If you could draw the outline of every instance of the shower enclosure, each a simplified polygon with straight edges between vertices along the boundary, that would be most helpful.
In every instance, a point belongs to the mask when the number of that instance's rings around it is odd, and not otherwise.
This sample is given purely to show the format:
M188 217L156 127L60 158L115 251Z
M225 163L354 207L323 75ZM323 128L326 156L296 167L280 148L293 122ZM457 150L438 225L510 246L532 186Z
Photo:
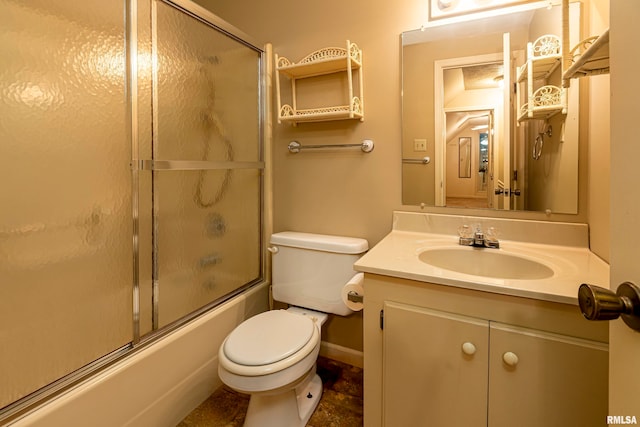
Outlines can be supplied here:
M131 0L120 2L78 2L71 0L0 0L0 167L0 385L0 423L115 360L154 340L251 286L265 281L264 241L264 54L262 48L203 8L187 0Z

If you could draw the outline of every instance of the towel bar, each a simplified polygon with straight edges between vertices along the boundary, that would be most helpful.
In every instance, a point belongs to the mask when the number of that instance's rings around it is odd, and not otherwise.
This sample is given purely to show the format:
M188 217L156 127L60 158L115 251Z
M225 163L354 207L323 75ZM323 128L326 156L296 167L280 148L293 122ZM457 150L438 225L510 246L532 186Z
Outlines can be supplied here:
M303 146L299 142L295 141L291 141L288 146L289 152L294 154L299 152L303 149L313 149L336 148L343 148L360 147L363 152L367 153L371 152L374 148L374 142L371 140L363 140L363 142L359 144L332 144L310 145Z
M416 164L429 164L431 160L429 156L425 156L425 157L418 159L408 158L404 158L402 159L402 163Z

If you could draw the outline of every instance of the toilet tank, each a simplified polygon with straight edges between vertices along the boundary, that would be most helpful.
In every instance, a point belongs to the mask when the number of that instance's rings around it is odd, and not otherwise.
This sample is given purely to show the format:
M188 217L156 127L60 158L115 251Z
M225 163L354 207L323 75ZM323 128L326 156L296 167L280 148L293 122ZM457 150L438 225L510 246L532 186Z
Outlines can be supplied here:
M328 235L324 235L286 231L273 234L270 241L272 256L272 292L275 300L293 305L328 313L347 315L353 312L342 301L341 292L344 285L356 275L352 265L368 250L368 243L365 239Z

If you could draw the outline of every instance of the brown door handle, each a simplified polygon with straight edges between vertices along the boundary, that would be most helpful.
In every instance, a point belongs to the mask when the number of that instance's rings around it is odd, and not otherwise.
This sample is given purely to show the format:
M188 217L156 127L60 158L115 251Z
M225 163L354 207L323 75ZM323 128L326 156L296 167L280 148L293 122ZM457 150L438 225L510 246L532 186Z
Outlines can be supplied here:
M593 285L587 284L583 284L579 287L578 296L579 306L584 317L589 320L612 320L621 317L628 326L635 330L640 331L640 288L629 282L625 282L619 285L616 293L608 289Z

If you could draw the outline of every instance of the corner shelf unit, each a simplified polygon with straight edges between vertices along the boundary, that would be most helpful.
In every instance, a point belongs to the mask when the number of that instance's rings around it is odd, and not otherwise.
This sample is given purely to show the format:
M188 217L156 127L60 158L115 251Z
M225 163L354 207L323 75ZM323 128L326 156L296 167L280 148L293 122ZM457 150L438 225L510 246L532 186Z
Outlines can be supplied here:
M582 41L571 50L568 59L571 64L564 73L563 77L565 80L582 77L609 73L609 29L599 36L590 37Z
M276 72L276 81L278 116L278 122L290 122L295 125L301 122L313 122L349 119L364 120L362 61L362 51L356 44L346 40L346 48L331 47L318 50L308 55L297 63L292 63L286 58L275 54ZM347 95L348 105L342 105L304 109L298 109L297 104L297 80L342 72L346 72L348 81ZM282 104L280 85L280 78L281 74L290 79L291 85L291 104ZM358 93L354 96L354 80L357 76L358 81Z
M534 42L527 43L527 55L526 62L517 69L516 85L517 99L517 122L528 120L539 119L545 120L560 112L566 114L567 105L565 88L547 84L548 79L561 64L562 60L562 51L560 38L554 35L543 35ZM534 90L534 84L538 81L542 81L544 85ZM521 86L524 86L524 94L521 94Z

